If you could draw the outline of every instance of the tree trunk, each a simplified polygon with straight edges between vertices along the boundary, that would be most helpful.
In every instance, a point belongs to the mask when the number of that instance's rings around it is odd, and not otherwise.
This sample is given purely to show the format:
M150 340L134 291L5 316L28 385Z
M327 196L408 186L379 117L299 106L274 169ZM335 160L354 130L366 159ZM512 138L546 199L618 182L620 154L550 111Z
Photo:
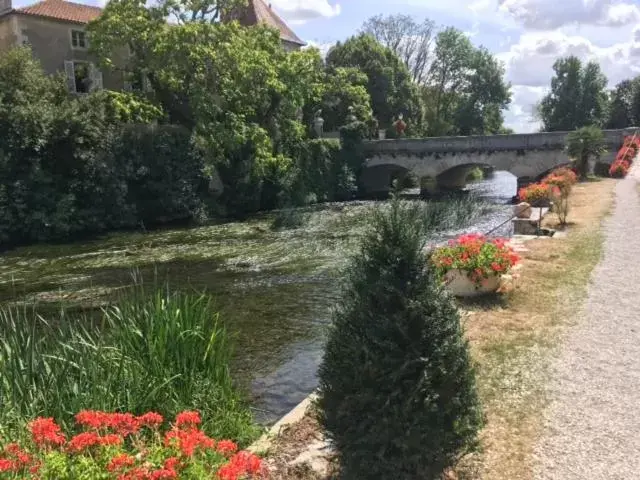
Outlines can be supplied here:
M589 164L589 155L586 155L582 154L579 159L578 166L577 164L578 169L578 173L581 181L582 181L586 180L588 176Z

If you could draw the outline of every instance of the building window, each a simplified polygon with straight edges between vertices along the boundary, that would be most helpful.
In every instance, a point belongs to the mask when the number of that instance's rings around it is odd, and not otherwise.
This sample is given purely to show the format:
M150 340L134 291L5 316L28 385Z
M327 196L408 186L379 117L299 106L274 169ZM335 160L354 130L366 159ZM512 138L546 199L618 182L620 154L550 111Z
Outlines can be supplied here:
M94 90L102 89L102 74L92 63L80 61L65 61L65 72L67 79L68 90L72 93L88 93Z
M71 30L71 42L72 48L77 49L84 49L88 48L88 42L86 32L81 30Z

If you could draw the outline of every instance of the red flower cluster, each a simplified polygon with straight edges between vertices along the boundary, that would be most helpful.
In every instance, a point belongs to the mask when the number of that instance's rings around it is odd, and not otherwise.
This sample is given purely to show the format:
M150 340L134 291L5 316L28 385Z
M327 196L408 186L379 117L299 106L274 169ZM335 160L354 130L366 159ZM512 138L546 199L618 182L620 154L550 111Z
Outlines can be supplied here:
M232 456L227 464L223 465L218 472L218 476L220 480L237 480L246 475L262 475L264 472L264 467L259 457L251 453L245 451L241 451Z
M74 453L78 453L95 446L106 446L121 445L123 442L123 437L117 434L109 434L102 436L94 432L82 432L70 439L67 445L67 451Z
M432 260L441 275L445 276L451 270L460 270L465 271L471 280L478 284L491 275L506 273L519 262L520 258L507 244L506 240L501 238L490 240L479 234L467 234L450 241L447 246L436 249L432 256Z
M518 191L518 197L520 201L526 202L532 205L535 205L543 201L550 200L554 195L559 193L559 188L541 183L535 183L521 188Z
M578 182L578 177L575 171L567 167L563 167L554 170L541 181L541 184L551 186L558 190L552 190L552 195L556 195L560 194L564 197L568 197L571 191L571 188Z
M614 161L610 167L609 172L610 176L617 178L622 178L626 176L640 148L640 138L635 136L625 138L623 145L618 152Z
M42 417L31 422L28 426L35 444L41 447L54 446L58 446L64 444L66 440L65 436L62 434L61 429L55 422L53 418L43 418Z
M176 417L175 423L176 427L180 428L189 427L195 427L201 424L201 419L199 413L194 411L184 411L186 412L179 413Z
M76 462L73 468L80 474L83 468L89 468L93 475L96 468L101 469L115 480L168 480L180 478L180 473L194 463L199 464L215 478L222 480L235 480L256 478L265 474L265 468L260 458L246 451L238 451L238 445L230 440L217 441L207 436L199 427L201 420L199 412L189 411L178 414L170 430L163 435L157 430L163 422L162 416L153 412L138 416L127 413L114 413L86 410L76 414L76 423L88 430L78 433L67 441L61 429L52 418L39 418L29 423L34 448L33 453L29 453L17 444L9 444L0 453L0 473L20 474L20 478L36 479L49 458L47 454L54 449L67 456L67 462Z
M559 197L566 198L568 197L574 184L577 183L578 178L576 172L570 168L562 167L553 171L545 177L539 183L535 183L519 189L518 194L519 200L535 205L541 202L556 199Z
M0 457L0 473L17 473L26 470L33 471L33 467L38 464L34 463L33 458L16 443L11 443L6 445Z
M200 430L196 428L191 428L185 429L175 428L165 434L165 446L176 446L184 456L191 457L197 449L207 450L208 449L215 449L215 441L209 437Z
M158 427L162 424L163 420L162 416L154 412L149 412L137 417L129 413L112 413L88 410L84 410L75 415L75 419L78 424L95 430L104 429L109 430L124 436L137 433L141 427L147 427L154 428Z

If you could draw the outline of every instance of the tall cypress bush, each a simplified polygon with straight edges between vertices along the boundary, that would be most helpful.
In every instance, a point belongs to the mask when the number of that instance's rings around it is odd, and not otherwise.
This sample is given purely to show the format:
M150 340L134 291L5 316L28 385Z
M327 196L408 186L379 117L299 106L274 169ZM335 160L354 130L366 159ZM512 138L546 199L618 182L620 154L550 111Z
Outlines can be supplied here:
M347 269L343 296L336 309L323 361L320 368L320 420L337 450L344 479L439 479L444 470L455 463L458 457L473 448L482 419L467 342L464 338L457 309L426 260L424 245L427 223L419 206L395 200L389 209L375 213L360 250Z

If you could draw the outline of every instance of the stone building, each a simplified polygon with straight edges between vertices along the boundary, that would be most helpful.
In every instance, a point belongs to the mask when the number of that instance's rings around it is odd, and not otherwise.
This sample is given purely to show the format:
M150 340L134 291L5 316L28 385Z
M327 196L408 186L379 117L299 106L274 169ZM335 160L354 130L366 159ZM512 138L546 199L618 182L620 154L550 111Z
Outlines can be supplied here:
M12 0L0 0L0 52L8 50L15 46L25 44L30 45L34 55L41 63L46 73L53 74L59 72L65 72L70 93L86 93L96 89L129 90L133 87L126 79L122 71L101 72L88 50L89 39L85 29L87 24L98 17L102 13L102 8L61 0L46 0L21 8L12 8ZM277 29L280 33L284 48L288 51L301 48L304 44L277 14L262 0L250 0L247 7L228 15L227 19L237 19L241 24L248 26L263 23ZM142 82L139 88L145 88Z

